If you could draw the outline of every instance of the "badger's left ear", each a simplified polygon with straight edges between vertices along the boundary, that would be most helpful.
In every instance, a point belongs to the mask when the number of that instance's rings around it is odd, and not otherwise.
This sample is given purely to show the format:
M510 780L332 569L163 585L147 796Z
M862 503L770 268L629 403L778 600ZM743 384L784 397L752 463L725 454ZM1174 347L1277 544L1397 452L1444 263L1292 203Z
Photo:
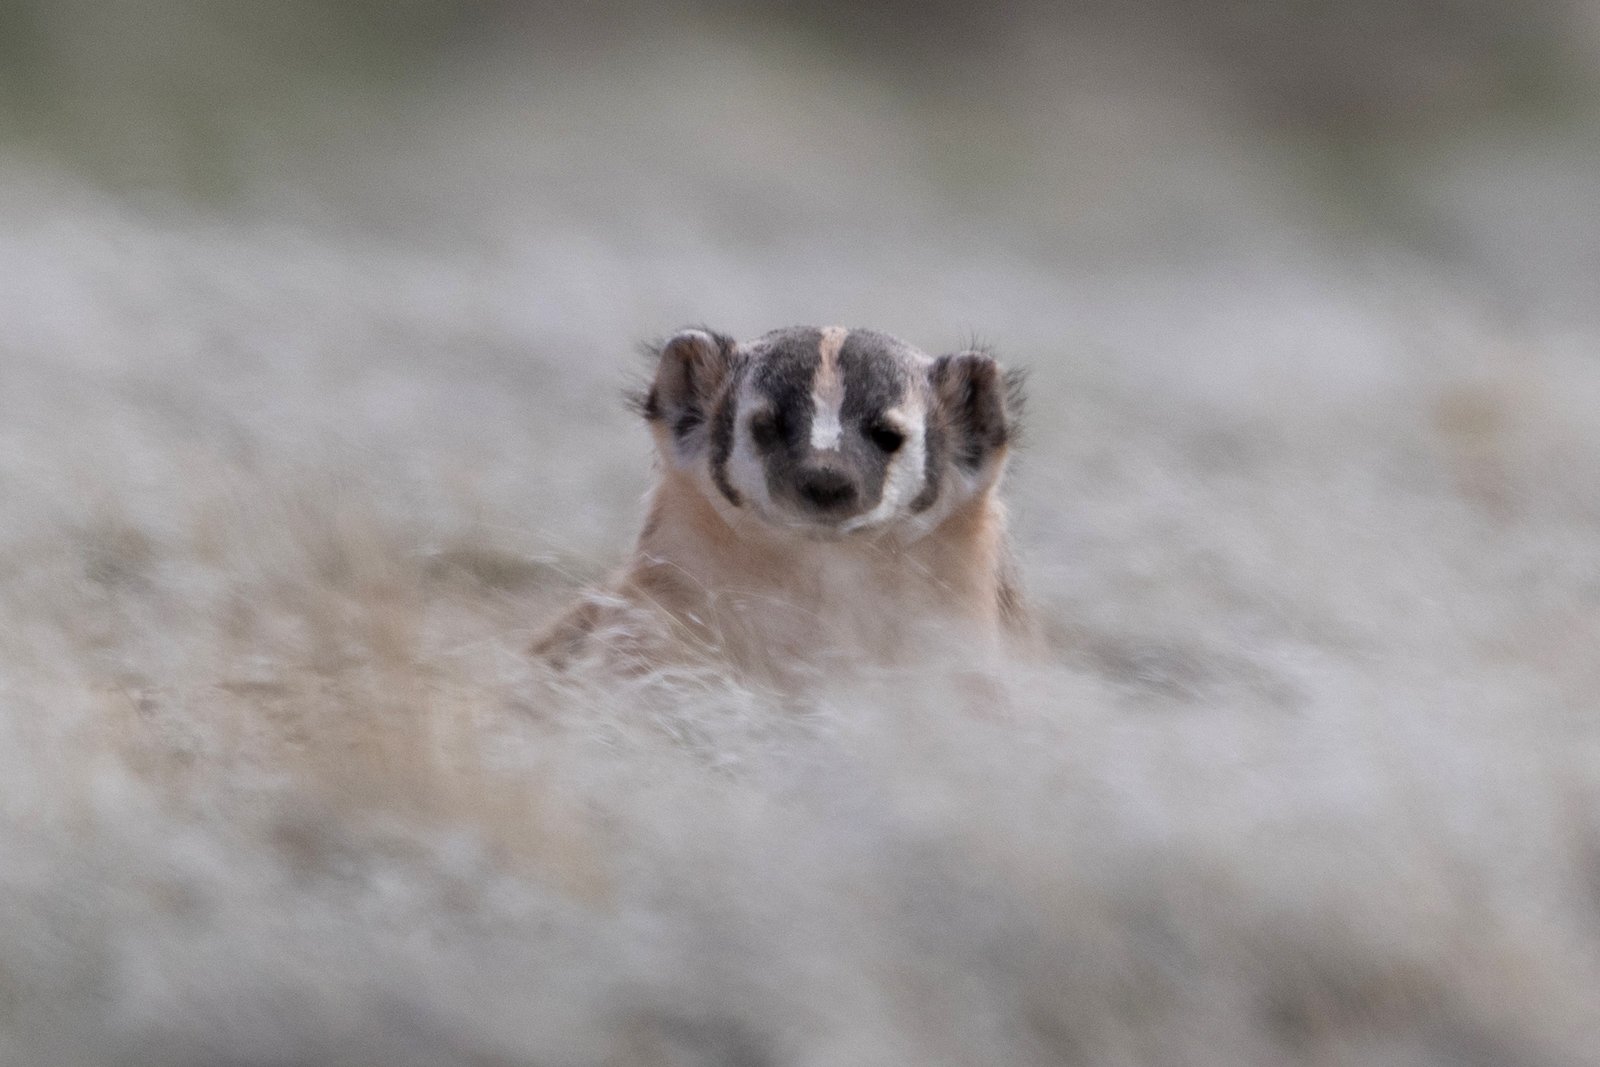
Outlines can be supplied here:
M964 471L976 473L1000 457L1016 439L1023 400L1023 375L1018 371L1006 372L987 351L974 350L939 357L929 370L934 400L934 416L948 440L954 462Z
M677 333L657 349L658 362L653 382L640 407L647 420L664 424L681 451L690 452L706 439L705 429L714 404L730 375L736 344L731 338L705 329L686 329Z

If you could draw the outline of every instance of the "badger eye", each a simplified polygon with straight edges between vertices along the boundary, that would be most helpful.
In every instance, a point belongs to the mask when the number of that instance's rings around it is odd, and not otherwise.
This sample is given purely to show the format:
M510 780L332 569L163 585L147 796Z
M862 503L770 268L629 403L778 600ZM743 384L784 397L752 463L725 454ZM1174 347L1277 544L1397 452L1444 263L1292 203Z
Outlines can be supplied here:
M878 448L886 453L894 453L902 447L905 441L905 435L899 430L882 422L869 427L867 434L870 441Z
M775 446L782 436L783 428L778 415L772 411L761 411L752 416L747 424L751 437L758 446L764 449L769 449Z

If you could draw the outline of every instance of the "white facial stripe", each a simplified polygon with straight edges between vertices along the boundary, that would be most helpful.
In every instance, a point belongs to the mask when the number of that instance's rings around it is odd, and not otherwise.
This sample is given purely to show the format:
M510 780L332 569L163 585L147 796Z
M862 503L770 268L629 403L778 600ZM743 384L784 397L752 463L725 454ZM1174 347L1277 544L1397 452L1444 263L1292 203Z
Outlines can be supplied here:
M840 418L840 405L819 393L813 393L813 412L810 444L814 450L825 450L836 449L840 446L843 430Z
M819 344L820 361L816 387L821 390L825 383L831 383L838 378L838 354L849 332L845 327L832 326L822 329Z
M830 327L823 330L819 344L819 364L813 388L813 414L811 426L811 447L816 450L836 449L840 446L843 430L840 413L844 399L844 381L838 365L838 354L848 333L847 329L840 327Z

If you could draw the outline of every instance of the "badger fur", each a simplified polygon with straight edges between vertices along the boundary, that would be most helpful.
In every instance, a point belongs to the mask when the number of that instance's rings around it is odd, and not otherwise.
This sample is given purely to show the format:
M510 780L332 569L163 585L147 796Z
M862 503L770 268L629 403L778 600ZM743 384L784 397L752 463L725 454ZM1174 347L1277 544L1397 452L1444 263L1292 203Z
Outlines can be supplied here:
M707 659L755 677L788 681L848 664L900 662L927 653L987 658L1031 641L1032 627L1015 582L999 485L1014 438L1022 396L1019 375L1005 372L987 351L971 350L933 358L895 337L865 329L794 327L773 331L745 344L708 329L682 330L656 349L655 379L637 404L655 436L660 468L638 544L620 576L604 591L588 594L535 643L534 653L559 667L585 656L601 656L624 668L647 670L664 660Z

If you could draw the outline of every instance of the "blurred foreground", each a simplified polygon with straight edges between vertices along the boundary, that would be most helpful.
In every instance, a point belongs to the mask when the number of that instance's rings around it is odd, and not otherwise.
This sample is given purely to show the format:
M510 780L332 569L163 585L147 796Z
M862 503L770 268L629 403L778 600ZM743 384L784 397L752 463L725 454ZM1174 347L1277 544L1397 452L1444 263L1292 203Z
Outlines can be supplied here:
M1334 21L1263 4L1086 6L1048 17L1024 4L912 14L601 7L589 21L511 3L370 5L297 0L271 16L228 5L9 2L0 17L0 1062L24 1064L1593 1064L1600 1041L1600 591L1600 20L1591 4L1360 4ZM621 686L540 678L521 655L536 627L626 550L649 471L646 435L619 403L638 341L695 320L744 336L795 321L873 325L938 352L980 336L1032 374L1028 444L1011 481L1019 541L1059 662L1015 675L987 714L952 705L937 669L801 706L700 676Z

